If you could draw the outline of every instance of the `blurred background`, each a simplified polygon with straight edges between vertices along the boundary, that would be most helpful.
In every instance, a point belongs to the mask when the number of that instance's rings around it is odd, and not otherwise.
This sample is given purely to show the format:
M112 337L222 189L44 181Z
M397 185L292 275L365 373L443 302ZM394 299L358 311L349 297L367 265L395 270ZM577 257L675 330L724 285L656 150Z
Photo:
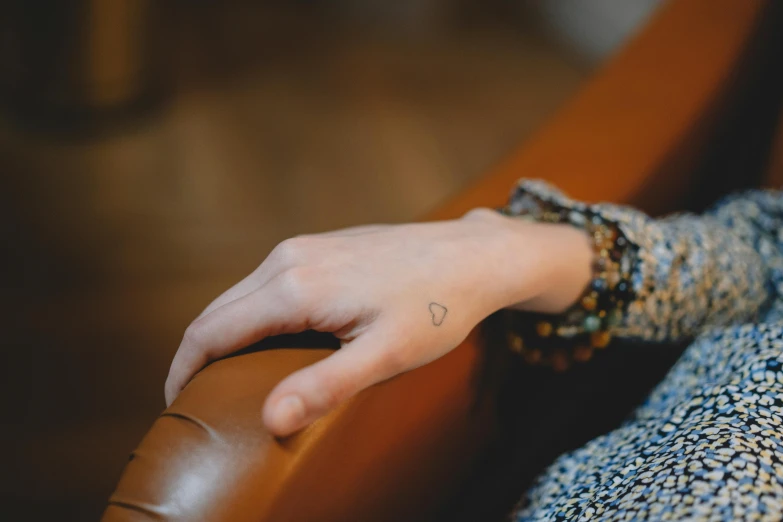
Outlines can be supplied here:
M163 407L163 382L184 328L210 300L257 266L276 243L295 234L323 231L362 223L411 221L475 179L526 138L658 5L653 0L550 1L384 0L227 0L7 0L0 9L0 256L2 338L2 431L7 453L0 484L0 520L97 520L129 454Z

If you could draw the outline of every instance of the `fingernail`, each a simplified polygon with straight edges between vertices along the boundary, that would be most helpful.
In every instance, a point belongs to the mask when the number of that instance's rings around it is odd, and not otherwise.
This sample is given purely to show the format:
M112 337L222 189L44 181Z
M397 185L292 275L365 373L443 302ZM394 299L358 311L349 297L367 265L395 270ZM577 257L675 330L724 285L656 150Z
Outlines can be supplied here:
M304 404L300 397L296 395L289 395L280 399L274 411L274 416L278 425L287 430L296 428L299 423L305 418L305 409Z

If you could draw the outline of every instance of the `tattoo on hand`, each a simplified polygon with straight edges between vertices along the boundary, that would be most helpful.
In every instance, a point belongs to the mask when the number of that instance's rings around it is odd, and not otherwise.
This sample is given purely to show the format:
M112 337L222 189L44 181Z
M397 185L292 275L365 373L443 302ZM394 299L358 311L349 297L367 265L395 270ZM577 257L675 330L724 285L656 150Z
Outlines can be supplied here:
M446 307L434 302L429 303L429 310L432 315L432 322L434 326L440 326L443 322L448 311Z

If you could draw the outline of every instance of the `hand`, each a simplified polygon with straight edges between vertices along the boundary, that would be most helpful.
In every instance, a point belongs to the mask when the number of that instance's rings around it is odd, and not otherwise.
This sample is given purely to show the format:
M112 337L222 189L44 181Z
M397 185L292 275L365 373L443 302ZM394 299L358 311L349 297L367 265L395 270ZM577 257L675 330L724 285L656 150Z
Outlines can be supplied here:
M577 297L589 277L589 248L583 234L567 226L530 223L503 216L489 209L477 209L454 221L357 227L320 234L299 236L280 243L253 273L212 302L188 328L173 361L165 388L167 404L171 403L190 378L207 363L271 335L300 332L309 329L334 333L342 342L342 347L324 360L289 375L267 396L262 419L272 434L284 436L304 427L362 389L437 359L456 347L481 320L503 307L538 302L540 307L564 308ZM583 264L585 269L564 269L576 275L564 278L563 267ZM559 279L577 289L551 284ZM588 257L574 259L574 250Z

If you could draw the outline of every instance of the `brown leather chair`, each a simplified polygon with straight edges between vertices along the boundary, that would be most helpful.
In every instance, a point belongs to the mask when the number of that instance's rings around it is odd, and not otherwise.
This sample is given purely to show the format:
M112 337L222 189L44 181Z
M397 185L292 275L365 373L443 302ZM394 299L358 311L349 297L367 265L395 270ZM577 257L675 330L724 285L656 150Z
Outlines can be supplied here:
M285 522L300 521L499 520L509 511L529 479L556 454L610 428L640 399L678 355L677 349L613 346L589 363L562 375L521 365L502 350L490 318L453 352L438 361L368 389L325 418L286 440L273 439L263 428L260 411L266 395L286 374L327 356L337 346L329 336L308 334L271 339L202 370L158 419L132 456L103 517L104 522L160 520ZM504 164L430 215L430 219L455 218L474 206L501 206L518 177L546 178L577 198L632 204L654 213L701 207L728 190L761 183L783 87L777 58L780 54L781 4L770 0L674 0L663 6L646 28L609 61L560 112ZM632 365L634 373L619 371Z

